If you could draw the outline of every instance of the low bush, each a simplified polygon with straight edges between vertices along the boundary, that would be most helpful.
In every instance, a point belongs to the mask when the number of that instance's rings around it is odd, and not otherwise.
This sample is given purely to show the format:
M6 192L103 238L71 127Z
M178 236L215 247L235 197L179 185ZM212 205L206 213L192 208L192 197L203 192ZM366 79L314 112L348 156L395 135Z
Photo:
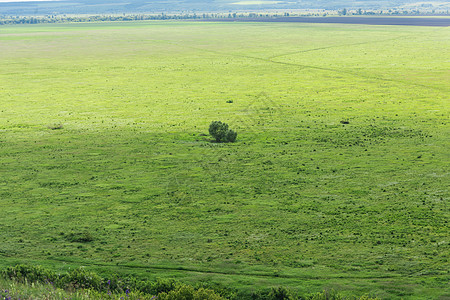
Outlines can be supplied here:
M48 129L52 130L56 130L63 129L63 125L59 123L55 124L53 124L48 126L47 125Z
M70 242L74 242L85 243L90 242L94 240L94 238L90 232L86 231L82 232L72 232L66 235L66 239Z
M220 143L225 142L233 142L236 140L237 136L237 132L230 130L228 124L224 123L220 121L212 121L209 127L209 132L211 136L215 139L215 141Z

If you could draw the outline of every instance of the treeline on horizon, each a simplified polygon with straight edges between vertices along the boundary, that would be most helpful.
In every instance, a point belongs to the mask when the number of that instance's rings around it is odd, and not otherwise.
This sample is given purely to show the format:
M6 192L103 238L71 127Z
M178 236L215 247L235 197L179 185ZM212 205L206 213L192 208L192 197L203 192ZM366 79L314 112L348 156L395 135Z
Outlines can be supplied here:
M323 16L323 17L335 15L344 16L352 15L361 16L365 15L374 16L381 16L386 15L391 16L404 15L402 16L413 15L440 15L444 16L449 15L449 11L443 12L437 12L431 13L418 10L394 10L390 9L385 11L381 10L377 11L364 10L360 9L354 10L348 10L344 8L343 10L318 13L304 13L304 14L284 12L284 13L230 13L204 13L198 14L194 13L190 14L136 14L108 15L93 15L79 16L57 15L33 16L0 16L0 25L27 24L40 24L76 22L100 22L123 21L137 21L160 20L175 20L228 19L251 18L259 18L263 19L267 18L288 17L305 17L309 16L314 17Z

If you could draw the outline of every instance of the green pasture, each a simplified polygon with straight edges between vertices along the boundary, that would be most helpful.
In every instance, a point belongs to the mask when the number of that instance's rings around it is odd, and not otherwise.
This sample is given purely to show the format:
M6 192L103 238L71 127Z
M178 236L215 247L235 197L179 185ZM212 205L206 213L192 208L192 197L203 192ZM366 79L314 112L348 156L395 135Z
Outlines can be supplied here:
M151 277L172 277L188 283L212 282L247 292L282 285L306 294L329 288L355 295L369 294L387 299L445 299L449 298L449 196L450 28L283 23L216 23L162 22L0 26L0 267L21 263L39 264L61 271L80 265L104 273L115 272ZM220 119L238 132L237 142L230 144L212 143L207 135L210 122Z

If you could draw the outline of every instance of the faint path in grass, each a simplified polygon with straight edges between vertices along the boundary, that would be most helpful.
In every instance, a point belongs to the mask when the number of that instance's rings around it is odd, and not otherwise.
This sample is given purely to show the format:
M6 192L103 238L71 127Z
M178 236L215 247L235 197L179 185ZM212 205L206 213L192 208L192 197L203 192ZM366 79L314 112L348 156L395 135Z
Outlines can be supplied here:
M149 39L152 41L165 43L181 47L195 50L214 54L222 56L229 56L242 58L262 61L268 63L266 62L271 63L291 66L298 67L302 67L306 68L309 66L304 66L299 64L286 62L272 61L266 58L263 58L245 55L240 54L223 52L214 50L197 47L192 46L188 46L180 43L169 40L155 39Z
M319 67L317 66L300 64L290 63L292 64L300 66L304 68L308 68L315 69L324 70L332 72L348 74L348 75L381 81L394 82L406 85L415 86L431 89L442 91L449 91L449 89L441 88L402 80L387 78L376 76L372 76L355 72L338 69ZM274 59L286 56L316 51L354 46L372 44L393 41L411 37L415 35L404 35L398 37L380 40L348 44L340 45L336 45L303 50L286 53L272 56L268 57L266 60L275 63L281 63L278 61L274 61ZM441 27L435 31L442 30Z
M323 47L308 49L290 52L271 56L267 58L269 60L275 62L277 61L273 61L273 59L281 57L286 56L316 51L329 49L336 48L340 48L352 46L371 44L383 42L393 41L412 36L413 35L403 35L405 36L400 36L398 37L380 40L374 41L360 42L356 43L339 45L335 45Z
M338 274L329 276L311 275L303 274L305 275L284 274L276 273L276 270L270 273L266 272L259 273L242 271L240 272L211 270L199 269L181 266L167 266L155 265L151 266L123 264L111 264L95 262L88 262L84 261L82 262L74 260L52 258L46 260L51 260L61 262L77 264L85 266L94 266L111 268L130 269L173 271L204 274L232 276L243 276L265 278L277 278L296 279L319 280L342 279L380 279L409 278L417 278L417 271L412 274L400 274L378 275L369 275L363 276ZM439 277L439 275L433 274L420 274L420 277L435 276Z
M182 47L224 56L230 56L255 60L261 61L274 64L290 66L302 69L311 69L342 74L346 74L351 76L373 80L396 83L408 86L412 86L425 88L440 91L448 92L450 89L441 88L413 82L402 80L377 76L372 76L358 72L310 65L289 62L285 62L274 60L275 58L279 58L285 56L328 49L346 47L358 45L370 44L383 42L396 40L409 37L410 35L387 39L340 45L336 45L324 47L303 50L271 56L267 58L263 58L240 54L223 52L220 51L185 45L174 41L158 39L150 39L153 41L158 42L162 42Z

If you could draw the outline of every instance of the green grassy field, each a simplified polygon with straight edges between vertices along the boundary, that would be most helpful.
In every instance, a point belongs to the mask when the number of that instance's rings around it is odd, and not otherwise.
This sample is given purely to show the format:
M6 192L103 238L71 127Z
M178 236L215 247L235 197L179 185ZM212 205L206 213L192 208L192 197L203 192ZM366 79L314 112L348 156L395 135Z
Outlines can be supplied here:
M0 266L31 262L63 271L81 265L103 273L116 272L151 277L173 277L188 283L215 282L248 292L283 284L304 293L331 288L351 294L369 294L388 299L447 299L449 274L449 107L450 28L307 24L155 22L131 23L73 24L0 27ZM225 121L238 132L238 142L231 144L212 143L205 137L210 121Z

